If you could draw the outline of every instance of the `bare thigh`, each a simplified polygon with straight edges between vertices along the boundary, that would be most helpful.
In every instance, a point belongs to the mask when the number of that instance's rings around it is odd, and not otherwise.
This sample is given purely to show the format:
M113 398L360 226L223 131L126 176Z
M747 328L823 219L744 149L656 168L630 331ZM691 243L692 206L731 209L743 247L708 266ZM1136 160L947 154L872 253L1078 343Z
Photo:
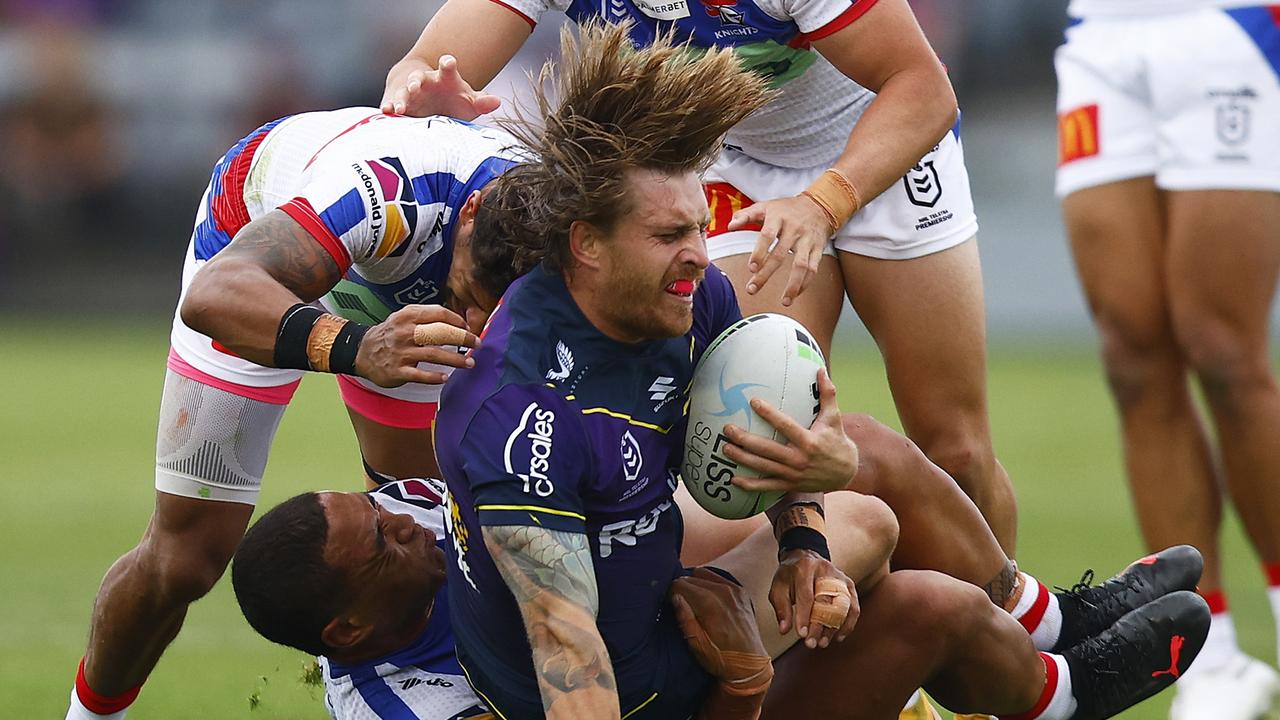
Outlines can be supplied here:
M983 289L977 244L972 239L953 248L912 260L884 260L843 252L838 253L849 300L880 348L895 403L906 433L929 454L935 437L951 432L960 424L978 425L986 436L986 333Z
M398 478L421 477L440 477L439 468L435 457L432 433L429 428L417 429L396 428L381 424L349 410L349 415L358 441L361 454L366 462L378 472Z
M844 282L839 264L834 256L824 255L820 258L818 269L807 288L787 307L780 305L780 298L791 269L791 260L786 261L775 273L768 283L754 295L746 294L745 287L752 274L747 269L748 253L715 259L715 264L727 275L736 292L743 315L771 312L784 314L798 321L813 334L821 346L825 356L830 359L833 334L844 302Z

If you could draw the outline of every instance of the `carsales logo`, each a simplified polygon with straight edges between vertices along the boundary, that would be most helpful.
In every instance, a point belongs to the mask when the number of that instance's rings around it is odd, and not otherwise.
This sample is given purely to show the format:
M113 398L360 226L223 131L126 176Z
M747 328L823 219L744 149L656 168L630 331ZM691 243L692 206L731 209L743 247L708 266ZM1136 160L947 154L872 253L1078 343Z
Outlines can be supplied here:
M504 448L504 465L507 472L515 475L523 480L523 492L528 493L532 492L540 497L546 497L554 493L554 484L549 478L549 461L552 451L552 438L555 416L553 411L540 408L535 401L526 407L517 426L507 438ZM528 441L528 451L527 472L517 472L513 457L517 444L523 445L524 441Z

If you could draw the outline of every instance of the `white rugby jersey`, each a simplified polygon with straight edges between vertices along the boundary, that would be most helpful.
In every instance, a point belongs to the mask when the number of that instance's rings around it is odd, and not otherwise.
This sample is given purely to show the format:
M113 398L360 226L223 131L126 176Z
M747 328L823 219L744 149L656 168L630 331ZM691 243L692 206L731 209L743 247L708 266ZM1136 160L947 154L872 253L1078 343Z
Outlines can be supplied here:
M414 642L392 654L355 665L343 665L321 658L325 688L325 704L331 716L338 720L479 720L493 717L468 685L455 656L454 636L451 630L447 594L439 591L429 624ZM433 531L444 549L444 483L434 479L407 479L384 484L368 494L391 512L410 515L418 524Z
M291 116L259 128L227 153L215 169L207 200L207 219L195 229L195 258L207 260L227 245L242 225L279 208L300 224L334 257L345 278L326 298L326 305L350 318L374 324L406 304L431 302L444 288L452 258L453 225L466 198L528 155L508 133L442 117L415 118L386 115L373 108L349 108Z
M694 47L731 47L744 66L768 78L781 95L731 130L726 141L751 157L770 164L793 168L810 168L832 163L842 152L855 122L875 95L852 81L811 48L812 41L828 36L854 22L875 4L876 0L504 0L498 3L515 11L533 25L549 10L562 11L578 23L598 18L611 22L632 21L631 39L638 47L650 44L657 33L674 29L678 40L689 39Z
M1230 8L1256 6L1262 4L1255 0L1091 0L1071 0L1068 7L1068 15L1073 18L1108 17L1130 17L1174 13L1206 8Z

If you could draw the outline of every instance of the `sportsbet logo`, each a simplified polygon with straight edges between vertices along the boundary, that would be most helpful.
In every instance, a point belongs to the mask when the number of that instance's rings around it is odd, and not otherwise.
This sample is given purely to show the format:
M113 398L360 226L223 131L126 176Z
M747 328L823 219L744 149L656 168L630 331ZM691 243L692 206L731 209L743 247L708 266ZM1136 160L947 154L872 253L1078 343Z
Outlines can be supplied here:
M1097 155L1100 150L1098 130L1098 104L1094 104L1074 109L1061 114L1058 119L1059 133L1059 166L1081 159Z

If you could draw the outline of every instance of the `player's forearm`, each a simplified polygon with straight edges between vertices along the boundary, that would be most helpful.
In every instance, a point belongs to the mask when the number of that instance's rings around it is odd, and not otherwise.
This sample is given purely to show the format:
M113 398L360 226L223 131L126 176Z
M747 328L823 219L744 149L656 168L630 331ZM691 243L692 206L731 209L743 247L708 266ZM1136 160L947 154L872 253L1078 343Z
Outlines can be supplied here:
M343 272L331 255L300 225L282 211L275 210L243 227L232 243L207 262L193 277L180 310L183 322L193 329L212 338L242 357L262 365L273 366L278 335L284 314L295 304L312 302L333 287Z
M595 620L599 601L592 562L585 535L528 526L486 526L481 529L485 544L519 607L529 637L535 672L547 717L555 720L608 719L621 718L613 667Z
M952 86L940 67L914 66L892 75L880 89L877 96L858 120L842 153L832 166L844 174L856 189L862 205L879 195L899 179L939 142L954 124L957 116L957 106Z
M264 366L272 366L278 330L284 312L303 300L281 285L260 267L229 257L225 262L212 262L198 272L189 287L181 308L181 320L189 327L213 339L241 357Z

